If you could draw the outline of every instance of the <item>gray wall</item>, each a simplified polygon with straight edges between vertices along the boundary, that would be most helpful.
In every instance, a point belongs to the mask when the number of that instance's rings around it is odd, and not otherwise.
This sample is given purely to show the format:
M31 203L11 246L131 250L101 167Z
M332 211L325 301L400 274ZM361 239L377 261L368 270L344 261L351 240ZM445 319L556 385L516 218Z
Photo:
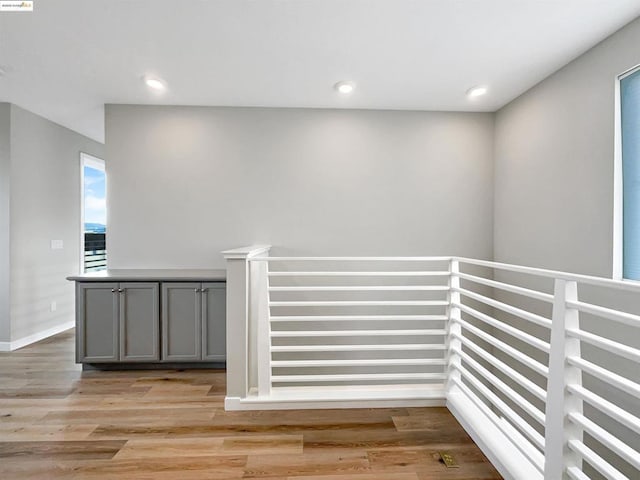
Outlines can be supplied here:
M86 152L103 158L103 145L11 104L10 242L11 318L11 340L15 341L74 320L73 285L64 278L79 271L80 241L80 152ZM52 250L49 243L52 239L64 241L64 249ZM57 311L50 312L51 301L57 302Z
M106 109L106 144L109 210L109 268L138 267L205 267L224 266L219 251L256 242L274 245L273 254L429 255L458 254L490 259L492 252L492 196L493 114L337 110L130 106L108 105Z
M10 260L10 224L9 219L10 197L10 173L11 169L10 160L10 105L6 103L0 103L0 343L10 342Z
M613 229L614 109L614 86L617 75L640 63L640 20L636 20L499 111L496 116L494 254L495 260L611 277L613 266Z

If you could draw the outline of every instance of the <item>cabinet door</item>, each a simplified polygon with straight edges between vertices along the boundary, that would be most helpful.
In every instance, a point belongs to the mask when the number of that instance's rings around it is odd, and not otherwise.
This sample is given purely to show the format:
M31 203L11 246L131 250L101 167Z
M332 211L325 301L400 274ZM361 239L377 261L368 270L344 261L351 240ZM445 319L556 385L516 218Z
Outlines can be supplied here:
M156 361L160 360L159 349L159 283L148 283L132 282L130 283L121 283L119 287L120 339L120 360L124 362L133 362Z
M77 361L86 363L115 362L119 361L118 334L118 283L108 283L78 282L76 289L77 306L76 311L77 343Z
M166 361L196 361L201 359L201 310L200 283L162 283L162 359Z
M202 359L212 361L226 361L226 287L225 283L204 283L202 286Z

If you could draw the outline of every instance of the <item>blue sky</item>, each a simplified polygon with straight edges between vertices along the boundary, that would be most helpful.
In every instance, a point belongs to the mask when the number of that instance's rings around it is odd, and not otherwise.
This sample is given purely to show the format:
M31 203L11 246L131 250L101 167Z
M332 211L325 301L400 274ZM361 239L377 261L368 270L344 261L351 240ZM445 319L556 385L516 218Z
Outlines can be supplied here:
M84 195L85 223L98 223L106 225L106 179L105 172L86 166L84 168Z

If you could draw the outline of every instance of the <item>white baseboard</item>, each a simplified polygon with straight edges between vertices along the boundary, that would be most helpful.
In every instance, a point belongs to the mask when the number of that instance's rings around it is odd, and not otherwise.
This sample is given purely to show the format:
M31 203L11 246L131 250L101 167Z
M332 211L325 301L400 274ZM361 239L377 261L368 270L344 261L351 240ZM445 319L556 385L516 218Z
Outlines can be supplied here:
M70 321L33 334L11 342L0 342L0 351L5 352L13 351L31 344L42 340L72 328L75 326L75 321Z
M299 409L329 409L422 407L445 406L445 398L442 386L438 388L420 386L400 388L400 386L390 387L383 386L373 387L343 386L345 387L306 387L274 388L268 397L259 397L253 390L249 396L244 398L229 396L225 397L225 410L276 410Z

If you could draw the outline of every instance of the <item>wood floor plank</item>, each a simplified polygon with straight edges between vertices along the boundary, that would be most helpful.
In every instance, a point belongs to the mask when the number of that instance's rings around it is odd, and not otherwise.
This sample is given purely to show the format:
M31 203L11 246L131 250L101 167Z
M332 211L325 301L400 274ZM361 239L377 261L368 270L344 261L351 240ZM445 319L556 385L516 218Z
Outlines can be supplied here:
M283 456L279 455L249 455L244 478L283 477L335 474L350 475L360 473L370 473L370 468L366 453L355 452L343 454L336 454L330 452L317 454L303 454Z
M350 474L324 475L307 475L288 477L287 480L419 480L416 473L388 473L366 473L362 474L354 473Z
M243 478L247 457L240 455L230 455L226 456L206 457L153 458L149 459L140 458L128 459L115 459L107 461L99 461L75 463L65 466L72 469L76 476L73 478L87 480L210 480L223 480Z
M76 473L71 469L59 465L57 460L47 459L42 460L32 458L24 459L4 458L0 463L0 478L10 480L26 479L33 480L76 480ZM93 460L95 462L100 460Z
M305 451L318 450L337 448L343 449L348 448L361 449L398 448L422 446L445 443L473 443L465 431L460 432L456 430L436 432L400 432L383 429L372 429L365 431L356 432L334 431L326 431L304 432Z
M185 439L179 438L166 439L162 438L158 439L151 438L129 440L126 444L117 454L115 458L120 459L159 458L194 457L205 457L215 455L215 453L221 454L224 439L221 437L216 438L189 438Z
M208 385L186 385L179 383L173 384L164 384L145 387L137 387L140 388L148 388L148 390L145 394L145 397L156 397L160 396L165 397L172 397L181 396L193 398L194 397L201 397L206 398L210 388Z
M5 442L32 441L57 441L86 440L98 425L6 425L0 424L0 439Z
M116 458L120 459L131 458L153 458L191 456L197 457L206 456L246 455L250 453L260 455L286 455L302 453L302 436L295 435L262 436L252 435L253 436L230 437L206 437L158 439L132 439L118 453Z
M0 442L0 458L10 458L29 457L59 459L111 459L122 448L125 443L124 441L40 441L32 442Z
M38 387L25 386L27 387L12 389L4 389L0 390L0 399L9 398L19 399L24 398L54 399L59 398L66 398L76 390L72 388Z
M280 435L248 435L229 437L224 437L222 449L226 452L240 453L248 455L280 455L303 454L303 435L290 435L282 434Z
M180 421L187 422L201 421L205 422L211 419L215 414L215 408L183 408L147 409L143 408L92 410L69 410L50 412L41 419L38 423L51 424L65 424L108 423L116 419L121 424L129 423L138 424L164 424L169 417L174 422Z

